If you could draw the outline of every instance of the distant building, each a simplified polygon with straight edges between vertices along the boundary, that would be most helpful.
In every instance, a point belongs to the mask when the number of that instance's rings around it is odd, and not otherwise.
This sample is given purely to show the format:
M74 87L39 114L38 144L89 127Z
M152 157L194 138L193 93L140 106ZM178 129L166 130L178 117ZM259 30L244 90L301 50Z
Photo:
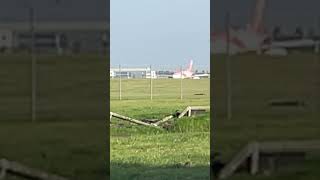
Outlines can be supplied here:
M110 71L110 78L115 78L116 76L115 72L111 70Z
M35 36L35 47L40 52L49 52L61 54L64 53L95 52L100 51L104 51L108 48L109 42L109 27L106 22L101 21L91 22L93 21L87 22L67 21L69 22L36 22L34 28ZM6 23L0 23L0 49L4 50L27 51L31 49L32 41L31 25L27 22L8 22Z
M146 78L148 79L153 78L151 79L156 79L157 77L156 71L147 71L146 74Z
M157 71L157 74L158 78L168 78L173 77L171 76L175 73L171 71Z
M4 50L8 49L13 46L13 42L12 37L13 39L12 32L10 30L4 29L0 29L0 50L2 51L6 51Z
M157 78L157 74L156 71L150 70L150 68L120 68L111 68L110 71L110 78L120 78L118 77L125 78L129 78L127 79L134 78L146 78L148 79L153 78L153 79Z
M109 23L110 17L108 11L110 5L107 1L99 0L45 0L37 1L25 0L21 1L3 0L3 4L0 8L0 48L17 51L30 50L31 46L31 25L34 24L35 36L36 41L35 42L36 50L40 52L65 53L70 53L98 51L109 49ZM34 20L32 24L32 19Z

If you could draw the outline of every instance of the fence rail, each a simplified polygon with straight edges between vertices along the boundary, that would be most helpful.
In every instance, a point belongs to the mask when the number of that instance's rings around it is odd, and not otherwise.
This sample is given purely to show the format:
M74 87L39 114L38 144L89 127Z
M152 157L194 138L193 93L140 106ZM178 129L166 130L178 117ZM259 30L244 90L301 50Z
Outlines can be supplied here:
M149 100L158 99L206 99L210 98L210 79L168 79L170 78L162 79L145 79L141 78L137 79L125 79L115 78L110 80L110 92L112 100L123 100L146 99L151 99Z

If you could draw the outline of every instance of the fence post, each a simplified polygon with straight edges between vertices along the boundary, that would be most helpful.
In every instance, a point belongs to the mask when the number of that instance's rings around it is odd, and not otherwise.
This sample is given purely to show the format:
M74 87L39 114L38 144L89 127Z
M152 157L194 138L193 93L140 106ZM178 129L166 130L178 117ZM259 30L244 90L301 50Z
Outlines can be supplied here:
M182 68L180 65L180 71L181 75L180 80L180 98L182 101L183 97L183 77Z
M31 106L31 110L32 122L35 122L36 120L36 98L37 77L36 64L37 64L35 52L35 26L34 28L35 14L33 6L32 8L31 6L29 10L30 16L30 22L31 40L31 72L31 79L32 77L31 84Z
M153 86L152 73L151 64L150 66L150 99L153 100Z
M226 15L226 30L227 34L226 53L226 66L227 84L227 118L229 121L232 117L232 84L231 79L232 79L231 75L230 58L230 16L229 11Z
M119 65L119 100L122 100L122 78L121 65Z

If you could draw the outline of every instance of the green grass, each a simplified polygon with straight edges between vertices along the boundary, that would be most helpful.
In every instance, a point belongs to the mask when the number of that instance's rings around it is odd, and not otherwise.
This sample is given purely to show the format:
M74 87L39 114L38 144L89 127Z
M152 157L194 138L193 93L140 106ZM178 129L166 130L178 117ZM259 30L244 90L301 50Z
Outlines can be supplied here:
M105 146L106 135L105 137L106 130L102 125L104 124L97 121L89 122L42 122L36 123L18 122L10 123L12 122L1 123L0 138L1 146L0 157L19 162L30 167L57 174L72 179L102 179L106 178Z
M31 57L27 54L22 55L1 55L0 78L1 76L0 100L0 157L19 162L31 167L64 176L70 179L77 179L81 180L94 179L105 179L107 174L106 161L106 129L105 120L107 116L105 98L106 74L106 58L93 55L69 56L61 56L63 57L42 55L38 56L37 71L38 78L37 91L37 122L31 123Z
M208 179L209 175L209 133L200 132L198 133L161 133L132 134L128 137L120 136L112 136L111 143L112 150L111 153L111 179L133 179L134 176L137 179Z
M163 179L173 180L178 179L209 179L210 145L209 140L210 132L209 128L210 126L209 113L201 116L192 118L183 118L174 122L174 126L167 131L161 131L135 125L117 126L116 120L112 121L114 126L111 126L111 179L116 180L135 179L139 180L150 179L158 180ZM111 111L139 119L146 118L162 118L169 115L177 110L181 111L189 105L209 105L209 80L184 80L187 85L192 88L184 91L191 96L185 96L185 99L180 100L180 89L175 86L181 82L178 80L167 79L169 80L153 80L160 92L151 101L147 95L143 96L137 88L142 88L145 84L147 80L128 80L124 82L132 85L125 95L129 100L117 100L117 93L111 91ZM111 89L116 89L118 81L111 81ZM199 92L205 94L203 98L192 95Z
M105 108L106 83L105 58L89 55L68 57L42 56L38 57L38 122L30 123L30 59L29 55L17 56L1 56L1 66L0 111L1 115L0 130L0 158L6 158L20 162L32 167L66 176L72 179L106 179L107 164L105 160L106 148L106 127L105 120L108 116ZM232 120L226 120L225 87L225 68L223 56L215 57L213 63L213 103L214 123L213 136L214 152L221 152L223 161L227 162L248 142L254 140L289 140L320 139L319 106L319 82L320 60L312 54L295 54L282 58L248 55L232 56L233 112ZM209 179L209 156L210 152L209 141L209 114L195 118L184 118L176 121L173 128L168 131L160 131L134 125L119 126L113 123L111 129L111 175L113 179ZM184 99L180 101L180 80L154 80L154 101L149 100L149 80L123 80L123 101L118 101L118 80L111 80L111 111L139 119L144 118L160 118L191 105L209 105L209 80L183 80ZM305 179L319 179L318 165L320 161L319 153L310 153L306 162L292 172L283 172L272 176L239 174L229 178L233 180L256 179L262 180ZM269 101L282 99L305 101L306 107L277 108L268 106Z
M214 137L212 138L214 146L213 152L220 152L222 161L227 162L243 147L250 141L272 141L295 140L309 140L320 139L319 102L319 79L320 61L319 57L312 54L304 53L300 54L292 54L286 57L255 56L257 55L247 54L231 57L232 87L233 116L231 120L226 119L226 86L225 57L221 56L214 56L213 67L214 74L212 83L213 90L213 101L215 105L212 112L215 116L214 121ZM234 180L266 180L264 179L273 180L319 179L320 175L317 169L320 162L319 152L308 154L307 161L299 166L294 168L289 172L281 172L268 177L260 173L258 176L251 176L245 173L228 178ZM301 107L272 107L267 104L274 100L296 100L305 102L305 106Z
M150 99L150 79L122 79L121 83L122 87L122 100L146 100ZM153 99L157 100L168 99L180 99L181 88L181 84L180 80L174 79L153 79L152 82L152 87ZM206 99L206 100L210 98L210 94L209 83L210 79L195 80L189 79L184 79L182 82L182 94L184 98L189 99ZM111 96L111 100L115 100L119 99L119 95L120 83L119 79L111 79L111 87L110 92Z

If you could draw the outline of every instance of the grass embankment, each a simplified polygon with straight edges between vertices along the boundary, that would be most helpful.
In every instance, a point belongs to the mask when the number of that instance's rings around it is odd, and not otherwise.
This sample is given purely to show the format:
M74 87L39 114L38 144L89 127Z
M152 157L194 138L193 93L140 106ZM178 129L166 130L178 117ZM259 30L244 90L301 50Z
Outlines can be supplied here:
M174 126L168 130L161 131L135 125L129 126L124 123L124 126L119 126L118 122L114 119L111 129L111 180L140 179L138 180L149 179L159 180L162 179L209 179L210 146L209 141L210 132L209 128L210 124L209 117L209 113L197 117L180 119L174 122ZM193 89L186 90L190 96L185 96L185 100L180 100L179 88L173 88L180 83L179 80L155 80L155 82L162 90L154 100L148 100L148 94L135 97L135 93L140 92L135 88L144 86L145 80L129 80L125 83L133 83L129 92L133 93L125 95L136 100L114 100L118 97L113 97L115 99L111 101L111 111L138 119L149 118L151 119L162 118L173 113L177 110L181 111L188 106L193 105L209 105L209 80L185 80ZM111 86L117 86L118 81L111 81ZM203 97L197 97L197 92L204 93ZM165 91L166 87L171 90ZM117 96L117 93L111 94Z

